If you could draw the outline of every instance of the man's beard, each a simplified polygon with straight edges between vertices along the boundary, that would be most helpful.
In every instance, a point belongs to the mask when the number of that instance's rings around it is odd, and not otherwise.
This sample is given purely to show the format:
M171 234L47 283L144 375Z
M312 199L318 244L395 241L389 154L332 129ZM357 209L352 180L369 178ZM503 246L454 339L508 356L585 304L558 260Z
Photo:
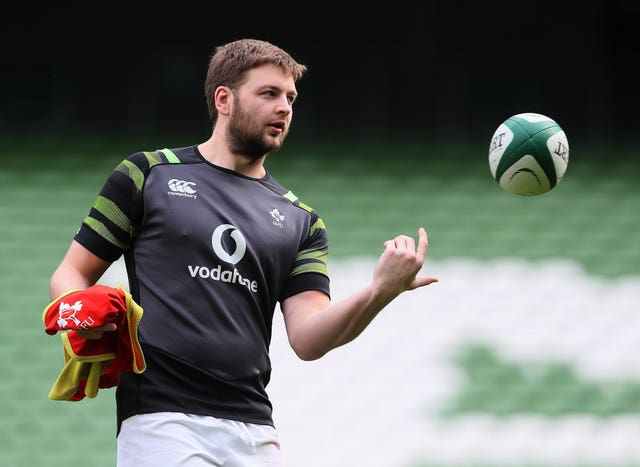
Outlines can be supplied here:
M288 133L288 129L281 134L279 139L268 141L263 135L264 127L257 125L255 121L239 104L239 100L236 100L236 105L231 115L227 131L227 136L229 143L231 152L235 154L245 156L253 160L258 160L270 152L280 149Z

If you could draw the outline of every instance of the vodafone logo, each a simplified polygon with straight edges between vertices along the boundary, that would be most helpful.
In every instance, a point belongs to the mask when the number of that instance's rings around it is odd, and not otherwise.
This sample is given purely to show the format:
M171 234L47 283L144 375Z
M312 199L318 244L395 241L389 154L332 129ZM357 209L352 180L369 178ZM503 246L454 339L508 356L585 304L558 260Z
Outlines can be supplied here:
M212 246L215 253L220 259L234 265L242 259L246 250L246 240L240 231L234 226L230 224L224 224L217 227L212 234ZM235 242L235 249L231 252L227 252L222 242L223 234L228 230L232 230L230 236Z
M220 260L233 266L232 270L225 268L220 264L212 267L211 265L187 265L189 274L193 279L200 280L208 280L230 284L237 284L245 287L253 293L257 293L258 289L258 285L257 281L243 276L234 265L242 260L245 254L247 246L245 237L242 234L234 225L228 224L222 224L214 229L211 239L212 247L215 254ZM224 238L229 238L233 240L233 245L229 245L229 241L223 242Z

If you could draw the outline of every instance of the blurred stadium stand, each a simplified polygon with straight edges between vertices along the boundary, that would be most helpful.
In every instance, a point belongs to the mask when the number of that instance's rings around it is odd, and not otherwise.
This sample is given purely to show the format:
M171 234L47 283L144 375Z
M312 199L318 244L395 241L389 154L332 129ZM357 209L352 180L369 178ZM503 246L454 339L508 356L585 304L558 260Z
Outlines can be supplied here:
M306 15L248 15L239 21L219 20L238 14L231 4L185 4L179 12L156 5L151 9L129 4L126 13L115 7L90 16L56 5L43 5L37 14L17 15L2 28L10 44L3 53L0 120L0 132L22 131L34 134L83 131L92 134L108 131L123 135L185 133L203 138L210 129L202 90L208 57L216 44L241 37L259 37L280 44L309 67L309 73L299 85L302 92L296 110L297 135L323 139L340 135L378 137L410 136L428 140L470 142L489 133L508 116L529 110L554 117L571 137L598 142L636 137L636 115L640 100L637 89L640 73L635 65L640 48L636 27L640 18L638 3L631 0L591 0L575 3L544 0L533 5L502 0L487 2L451 2L436 0L392 9L343 3L339 10L318 8L311 23Z
M336 456L332 466L465 467L476 466L455 449L456 440L471 443L467 455L479 459L489 447L487 422L501 435L515 415L519 434L531 433L531 422L548 428L534 433L537 444L551 442L542 434L574 432L570 442L559 446L557 461L527 465L622 467L621 455L607 451L616 445L640 464L635 437L639 432L638 372L624 359L637 354L640 253L638 245L640 191L638 162L614 165L580 153L570 163L566 178L551 192L531 199L506 193L490 177L485 154L455 159L458 152L447 147L347 146L304 145L305 158L295 142L270 160L270 169L302 199L320 211L331 234L335 297L368 278L370 267L348 270L348 261L376 258L384 238L425 225L430 233L429 272L441 276L441 282L423 293L409 295L356 342L318 364L309 364L300 371L280 328L274 332L274 379L272 386L282 438L291 467L321 465L322 457L298 463L314 445ZM4 306L0 352L5 375L1 381L0 459L7 466L113 465L115 446L113 391L102 390L96 399L75 403L53 402L46 396L63 363L59 338L45 335L39 314L47 303L48 277L61 258L105 176L125 154L119 144L56 148L45 143L8 146L11 156L0 170L2 234L0 242L0 289ZM389 444L373 442L371 437L335 438L343 430L384 430L388 437L389 425L411 413L415 416L403 430L397 426ZM522 466L538 450L520 439L514 441L520 450L505 457L486 457L485 467ZM584 368L566 356L567 346L589 363L615 372L602 382L579 375ZM585 464L580 445L598 447L599 432L615 428L599 455L600 462ZM424 446L414 462L393 463L387 445L394 455L411 446ZM571 261L571 267L540 267L546 261ZM516 267L505 267L499 262L508 259L525 262ZM447 382L452 376L470 384L457 386ZM367 444L369 457L352 445ZM437 421L449 411L454 422ZM528 344L524 356L512 351ZM383 394L389 404L375 408ZM421 404L435 404L430 415ZM474 428L479 413L484 428ZM375 460L360 464L353 456ZM95 162L89 166L83 162L89 154ZM434 391L448 395L429 399ZM424 162L427 153L436 161Z

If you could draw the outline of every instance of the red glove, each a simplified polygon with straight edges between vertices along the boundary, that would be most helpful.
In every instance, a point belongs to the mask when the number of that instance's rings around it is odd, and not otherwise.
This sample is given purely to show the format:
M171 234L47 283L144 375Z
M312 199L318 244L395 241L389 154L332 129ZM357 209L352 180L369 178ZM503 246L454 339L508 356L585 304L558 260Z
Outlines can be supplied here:
M44 309L42 317L46 332L51 335L64 330L70 330L62 335L65 365L49 394L50 399L79 401L86 396L95 398L99 388L109 388L117 384L120 373L125 372L142 373L147 368L138 338L137 331L143 310L121 286L114 288L102 285L95 285L86 289L74 290L61 295ZM83 339L74 330L98 327L114 322L118 328L112 332L105 332L101 339Z
M123 290L101 285L95 285L85 289L73 290L61 295L46 307L43 313L43 320L46 327L45 332L54 336L58 331L84 329L98 327L108 323L115 323L119 327L125 321L126 299Z

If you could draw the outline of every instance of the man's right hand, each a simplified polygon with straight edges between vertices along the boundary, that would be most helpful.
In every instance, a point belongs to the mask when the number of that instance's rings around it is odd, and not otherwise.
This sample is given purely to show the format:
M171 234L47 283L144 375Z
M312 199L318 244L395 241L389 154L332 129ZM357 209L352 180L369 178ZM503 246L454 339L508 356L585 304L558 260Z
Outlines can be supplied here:
M77 329L76 332L79 337L86 339L101 339L105 332L110 332L114 331L118 328L115 323L108 323L104 325L99 327L84 329Z

